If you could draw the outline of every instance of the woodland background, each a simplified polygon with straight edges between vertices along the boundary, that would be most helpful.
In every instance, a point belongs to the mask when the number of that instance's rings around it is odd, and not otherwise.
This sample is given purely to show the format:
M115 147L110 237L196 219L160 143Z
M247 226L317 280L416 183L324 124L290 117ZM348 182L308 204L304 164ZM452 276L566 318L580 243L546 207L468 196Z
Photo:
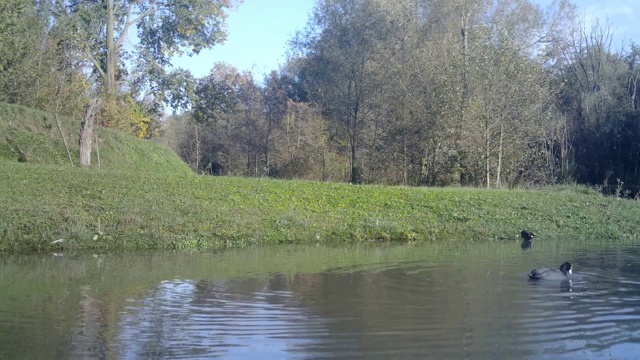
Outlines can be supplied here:
M545 9L528 0L318 0L306 29L292 39L287 62L261 79L212 59L210 75L197 79L188 70L171 67L170 58L177 53L197 53L225 40L225 12L236 4L229 0L124 1L120 0L61 1L6 0L0 3L0 101L85 119L98 126L113 127L143 138L153 138L168 144L196 172L210 175L288 178L357 183L502 188L525 187L574 182L596 186L603 190L624 188L633 195L640 184L640 115L638 104L640 48L634 42L614 44L611 24L584 25L570 1L559 0ZM165 115L168 109L176 110L172 116Z

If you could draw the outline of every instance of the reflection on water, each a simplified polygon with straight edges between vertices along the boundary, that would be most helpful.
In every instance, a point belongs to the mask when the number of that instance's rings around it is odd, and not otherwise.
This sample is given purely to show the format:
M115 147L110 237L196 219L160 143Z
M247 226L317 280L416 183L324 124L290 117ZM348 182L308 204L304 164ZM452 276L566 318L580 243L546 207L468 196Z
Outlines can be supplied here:
M104 357L106 350L106 340L104 337L104 333L101 328L104 321L101 308L103 302L91 296L91 286L87 285L81 285L79 291L80 299L77 305L78 314L77 317L77 329L70 335L71 341L71 358L79 358Z
M521 243L521 249L523 250L527 250L532 248L533 246L533 240L523 240Z
M5 296L0 305L0 358L49 357L80 358L324 358L514 358L547 359L603 358L632 359L640 353L640 246L632 245L583 244L566 247L559 243L539 241L534 248L522 249L519 242L481 244L460 248L436 248L432 245L338 249L324 248L280 248L208 254L158 254L134 257L106 257L98 267L93 258L65 259L65 263L39 258L0 259L0 290ZM574 276L570 282L529 281L526 274L534 267L552 267L567 260L574 264ZM62 272L56 278L51 271Z
M289 350L291 334L301 331L307 334L316 330L323 331L323 327L319 318L310 319L302 309L290 303L292 296L291 292L274 290L261 291L265 286L259 281L215 282L174 281L164 281L154 292L145 299L133 301L127 308L118 332L118 341L121 357L134 359L144 357L164 358L224 357L244 358L259 354L263 357L280 357ZM305 339L294 341L297 346L304 345ZM237 293L230 293L228 289L236 289Z

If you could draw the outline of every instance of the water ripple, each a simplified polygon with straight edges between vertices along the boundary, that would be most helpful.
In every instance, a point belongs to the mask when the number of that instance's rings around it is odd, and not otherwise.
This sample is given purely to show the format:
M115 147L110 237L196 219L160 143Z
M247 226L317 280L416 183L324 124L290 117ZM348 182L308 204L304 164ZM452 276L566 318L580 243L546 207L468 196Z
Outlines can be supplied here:
M539 252L536 247L524 257L519 253L505 252L488 256L462 252L443 259L427 257L424 261L385 261L363 265L340 266L317 272L277 273L231 278L178 278L161 281L113 302L93 288L80 286L80 292L52 300L46 292L41 292L37 300L17 297L8 291L0 303L0 336L5 343L25 348L31 345L26 340L30 335L48 345L47 332L38 333L43 324L54 323L62 334L46 353L55 358L109 358L128 359L151 358L239 358L243 359L292 358L440 359L444 358L495 359L505 358L548 359L603 358L630 359L640 352L640 281L640 266L631 265L631 256L637 259L640 249L617 248L599 251L577 251L573 253ZM532 282L526 275L529 269L542 265L560 263L568 258L577 265L572 282ZM1 358L29 358L20 352L4 346L0 348ZM70 305L75 309L67 317L53 316L56 308Z

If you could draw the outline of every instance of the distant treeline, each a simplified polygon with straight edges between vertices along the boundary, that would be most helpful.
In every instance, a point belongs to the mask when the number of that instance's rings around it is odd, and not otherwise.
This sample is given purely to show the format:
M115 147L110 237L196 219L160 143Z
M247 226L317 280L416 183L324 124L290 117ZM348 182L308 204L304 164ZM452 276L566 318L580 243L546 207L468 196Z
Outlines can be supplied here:
M573 5L562 1L545 10L528 1L379 0L335 0L318 2L305 32L299 33L292 43L292 55L286 65L260 81L225 64L215 64L210 76L198 80L191 112L170 119L167 140L195 170L216 175L267 176L387 184L505 187L540 185L572 181L616 188L620 181L627 190L639 185L638 163L640 159L640 117L637 100L640 50L635 44L616 51L609 26L597 24L587 29L581 27Z
M523 187L575 181L614 191L639 188L640 118L638 103L640 48L634 43L614 44L612 25L595 22L587 28L570 1L558 0L545 9L529 0L325 0L317 2L306 29L292 39L288 62L261 80L221 62L213 63L210 75L196 80L185 70L174 71L163 83L164 96L152 96L184 111L162 123L162 138L197 172L215 175L263 176L383 184L492 187ZM33 83L14 70L0 80L0 100L52 110L42 92L26 91ZM119 121L101 121L103 125L118 126L144 137L159 133L157 106L131 90L129 100L141 120L121 126ZM66 85L49 88L49 94L66 95L84 84L69 65L51 83ZM58 101L57 106L71 115L80 112L74 101ZM3 68L18 69L10 57L0 56ZM120 79L132 79L121 62ZM44 71L33 76L50 79ZM52 43L52 54L59 49Z

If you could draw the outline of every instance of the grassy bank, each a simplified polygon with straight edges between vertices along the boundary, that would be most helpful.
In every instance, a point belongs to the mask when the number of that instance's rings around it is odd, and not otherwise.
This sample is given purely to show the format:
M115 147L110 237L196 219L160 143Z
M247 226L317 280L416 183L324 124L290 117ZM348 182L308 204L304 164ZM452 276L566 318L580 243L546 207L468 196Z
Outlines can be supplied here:
M0 251L55 250L51 241L62 238L67 249L149 249L202 248L295 242L300 243L332 243L376 241L475 240L516 239L520 229L530 228L545 236L564 236L571 241L582 238L598 237L615 239L635 237L640 226L640 204L634 201L604 198L583 188L530 191L492 191L473 189L434 189L370 186L264 179L253 179L167 174L112 172L2 161L0 177Z
M0 103L0 158L12 162L23 162L31 164L70 166L70 162L59 130L53 115L48 113L20 106ZM153 141L147 141L133 137L116 130L105 128L97 128L98 136L98 144L97 149L94 141L91 163L94 170L98 165L98 159L102 170L121 172L149 172L185 175L191 173L189 167L168 148ZM79 144L80 120L67 117L59 116L60 124L70 150L73 163L77 166L79 162Z
M167 148L151 141L144 141L107 129L100 129L101 169L70 167L60 136L52 116L25 108L2 105L0 111L0 251L44 251L59 249L60 244L51 243L60 238L65 250L157 249L212 248L258 244L303 243L332 243L383 241L468 241L516 239L521 228L530 228L542 236L567 238L568 242L585 238L634 239L640 227L640 202L607 198L583 187L559 187L534 191L490 191L477 189L384 187L297 181L196 176ZM63 129L76 157L79 122L63 118Z

